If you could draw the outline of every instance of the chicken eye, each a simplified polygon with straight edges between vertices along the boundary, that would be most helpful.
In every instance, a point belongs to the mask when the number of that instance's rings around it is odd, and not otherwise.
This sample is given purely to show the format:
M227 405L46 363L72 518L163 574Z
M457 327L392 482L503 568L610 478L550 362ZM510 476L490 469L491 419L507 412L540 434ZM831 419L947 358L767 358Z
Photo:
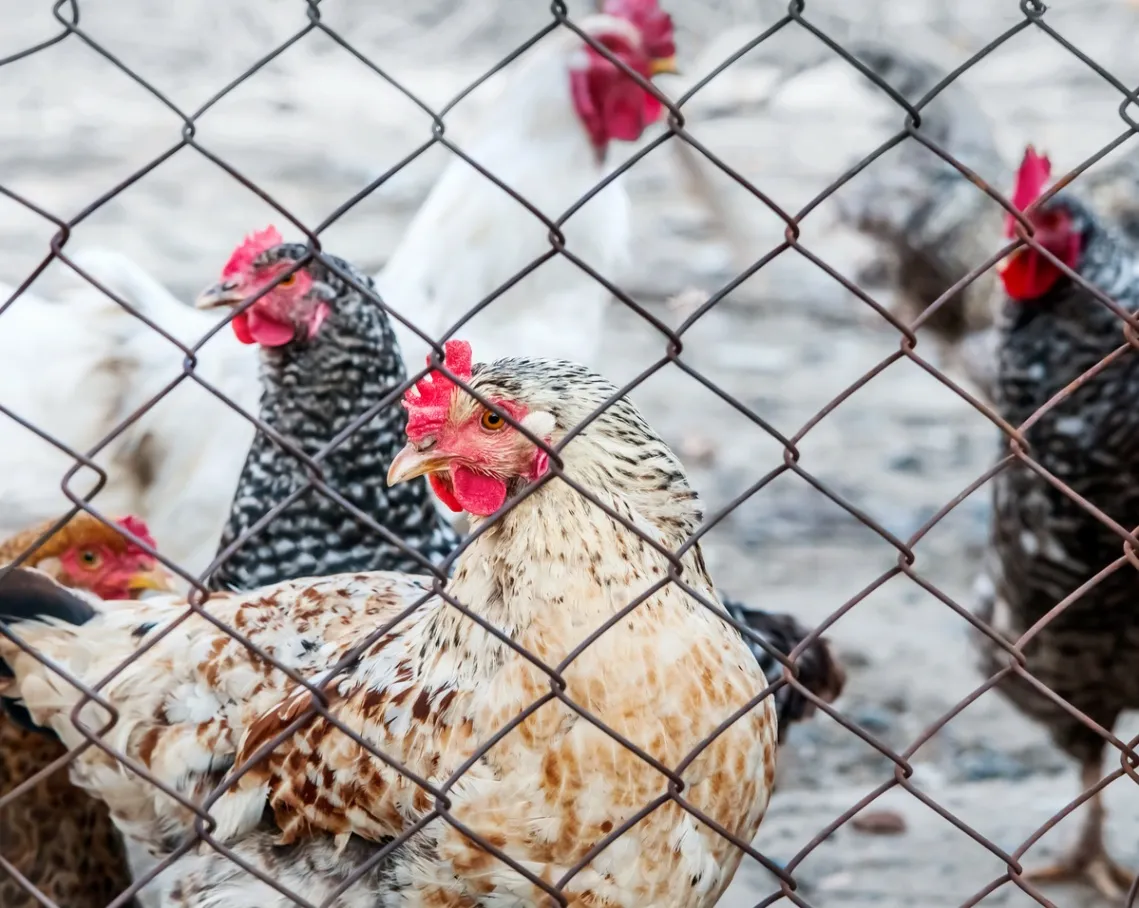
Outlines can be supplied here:
M79 560L81 565L85 568L90 569L94 569L99 567L102 561L101 557L96 551L90 550L84 550L79 553Z
M293 272L279 281L277 285L278 287L285 288L292 286L296 283L297 273Z
M487 410L482 413L481 422L482 427L490 431L499 431L507 425L506 420L498 414L489 410Z

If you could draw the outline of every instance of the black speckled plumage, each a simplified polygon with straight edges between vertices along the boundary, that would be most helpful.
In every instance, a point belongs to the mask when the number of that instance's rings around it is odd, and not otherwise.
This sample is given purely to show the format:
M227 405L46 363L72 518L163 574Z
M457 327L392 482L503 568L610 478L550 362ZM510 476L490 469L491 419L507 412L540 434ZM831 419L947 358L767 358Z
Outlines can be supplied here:
M787 657L811 632L791 615L771 613L749 607L724 597L723 606L735 620L744 623L773 649ZM845 683L845 672L831 651L829 642L821 637L803 651L796 661L797 678L805 688L825 702L833 702L841 693ZM811 717L815 709L814 703L789 683L774 692L779 726L779 742L783 743L790 725ZM783 676L783 664L757 642L747 639L750 648L769 682L774 683Z
M1123 554L1123 539L1030 467L1015 463L993 480L992 562L979 615L1012 641L1019 637L1076 589ZM1128 530L1139 523L1139 356L1130 351L1041 417L1026 433L1031 456L1046 470ZM1139 707L1139 675L1133 670L1139 653L1139 574L1126 564L1062 611L1025 646L1028 669L1037 679L1108 730L1123 709ZM1042 297L1028 301L1007 300L1002 320L996 401L999 412L1013 427L1021 425L1054 395L1124 343L1123 321L1076 283L1064 277ZM1084 239L1077 271L1128 311L1139 311L1139 265L1128 241L1108 229L1078 200L1060 193L1043 208L1066 208ZM1027 714L1046 724L1060 748L1089 766L1101 757L1103 738L1022 679L1009 674L999 689ZM983 668L990 675L1007 663L1007 655L987 638L982 638ZM1007 441L1002 436L1001 455L1008 453Z
M316 259L306 267L315 281L327 285L333 292L330 314L314 338L262 350L261 420L309 456L316 457L347 427L381 401L392 398L370 421L353 432L323 460L324 482L403 543L410 552L359 520L325 494L311 488L238 549L212 574L211 589L249 589L300 577L375 570L426 571L420 554L436 564L453 550L458 540L455 531L437 510L425 479L387 488L385 473L404 442L405 414L393 392L406 381L405 367L386 313ZM264 433L258 431L245 463L219 547L219 553L308 480L305 465ZM304 245L282 244L262 255L299 260L306 252ZM371 280L345 261L326 256L363 286L373 287Z

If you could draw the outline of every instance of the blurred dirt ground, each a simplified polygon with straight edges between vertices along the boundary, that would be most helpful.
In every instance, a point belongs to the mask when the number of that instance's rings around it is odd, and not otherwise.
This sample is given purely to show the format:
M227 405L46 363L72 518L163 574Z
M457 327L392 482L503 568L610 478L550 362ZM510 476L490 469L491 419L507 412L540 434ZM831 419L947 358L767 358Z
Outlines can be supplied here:
M317 222L429 136L429 118L321 33L311 33L209 111L198 124L197 141L246 175L308 224ZM803 257L788 251L744 284L686 333L683 359L788 436L898 347L895 331ZM903 114L838 60L781 83L784 68L824 52L821 42L793 24L719 76L685 108L691 133L789 211L800 206L903 123ZM180 140L180 117L74 36L0 70L0 184L67 218ZM806 434L800 466L901 539L911 535L988 466L998 443L991 426L960 397L904 360L887 368ZM709 557L721 588L764 607L820 622L897 562L894 548L803 480L788 472L754 495L711 533ZM901 751L979 684L963 619L905 577L895 577L853 608L830 631L851 671L841 713L889 746ZM185 112L193 110L309 21L301 0L153 3L143 0L81 1L82 29ZM1074 774L1041 733L990 693L954 719L913 755L916 785L998 846L1012 851L1076 794ZM86 219L71 242L119 248L187 298L212 276L237 238L274 217L263 202L192 149L184 149ZM714 176L733 221L732 243L717 233L666 145L630 172L637 236L633 268L618 283L675 325L693 300L716 290L783 239L780 220L725 175ZM939 908L963 903L1004 871L998 859L915 798L896 788L875 804L901 812L908 828L897 836L873 836L843 827L810 854L795 872L803 898L816 907ZM400 4L326 0L318 6L322 20L430 105L444 102L551 19L547 4L534 0ZM1010 158L1029 140L1044 146L1064 172L1123 130L1115 92L1044 34L1030 28L967 73L962 82L979 95ZM787 862L829 823L894 774L890 761L825 715L794 730L783 755L780 787L756 844L776 861ZM783 447L713 394L670 365L632 395L688 462L710 509L722 506L783 461ZM837 37L870 36L916 48L953 68L1023 17L1015 0L840 4L807 2L806 17ZM325 234L327 248L371 270L381 266L447 156L436 147L356 207ZM683 76L660 84L675 97L783 14L779 3L678 0L668 5L677 22ZM966 607L985 536L986 491L967 499L916 546L917 572ZM1046 21L1130 85L1139 83L1134 4L1063 0L1050 7ZM0 195L0 281L17 284L45 254L53 226ZM803 222L802 243L849 279L872 272L877 257L865 242L838 229L826 203ZM633 313L616 304L606 343L611 378L626 381L663 353L662 338ZM58 31L48 2L0 0L0 59ZM1106 790L1117 856L1139 867L1139 794L1123 779ZM753 906L778 888L773 876L746 861L722 905ZM457 107L447 125L459 141L493 90L493 81ZM1034 847L1029 859L1044 860L1073 836L1074 816ZM1013 886L1002 887L982 904L1008 906L1036 904ZM1083 892L1054 890L1058 906L1097 905Z

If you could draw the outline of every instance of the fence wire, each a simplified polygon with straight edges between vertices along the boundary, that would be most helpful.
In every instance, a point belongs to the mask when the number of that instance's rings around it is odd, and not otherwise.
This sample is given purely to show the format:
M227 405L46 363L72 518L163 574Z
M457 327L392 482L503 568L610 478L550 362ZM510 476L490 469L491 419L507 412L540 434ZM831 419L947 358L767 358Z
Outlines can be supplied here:
M80 511L110 522L97 503L108 474L95 460L105 448L183 382L197 383L306 466L308 481L226 549L202 575L192 575L133 533L129 538L191 585L188 611L136 652L111 676L92 688L56 667L84 696L70 716L89 741L175 800L195 817L195 834L114 900L111 908L126 905L160 873L203 842L306 908L311 904L236 856L215 834L210 808L275 747L318 717L415 782L430 797L431 809L349 874L327 905L435 819L454 825L560 905L570 904L563 889L592 860L646 816L670 802L722 836L777 877L777 886L756 908L784 901L805 908L812 905L795 878L800 865L841 827L891 789L903 789L994 855L1007 868L961 904L975 906L1003 887L1016 886L1042 907L1054 904L1024 874L1023 860L1038 839L1102 788L1125 774L1137 779L1136 741L1124 742L1032 677L1023 650L1030 634L1013 645L918 571L916 544L970 495L1014 463L1029 467L1120 537L1120 559L1054 609L1049 622L1078 596L1115 569L1137 566L1138 532L1121 527L1038 463L1024 434L1029 424L1138 343L1139 320L1037 242L1033 225L1003 194L923 132L923 111L948 86L1019 33L1033 29L1053 39L1119 93L1119 138L1058 180L1047 198L1139 131L1131 112L1137 94L1047 24L1047 7L1037 0L1020 0L1021 20L994 38L915 101L908 100L814 21L805 0L792 0L782 18L741 47L679 97L672 99L578 26L560 0L549 4L549 23L436 110L324 21L319 0L305 2L308 23L194 110L185 110L84 29L79 0L57 0L52 9L59 30L45 41L0 60L0 68L61 43L98 54L180 119L181 135L168 148L69 218L54 213L2 183L2 195L55 226L49 251L0 309L0 332L4 314L56 259L62 262L182 352L183 371L91 450L76 450L19 415L19 401L0 401L0 413L72 459L60 486L74 507L11 564L16 568ZM324 461L351 433L338 437L316 456L309 455L197 373L198 354L215 333L277 285L248 300L196 344L182 342L72 261L67 248L76 228L174 155L190 148L262 199L306 238L308 252L278 282L316 259L434 347L433 366L478 398L478 394L442 362L442 344L452 333L462 336L462 322L445 337L430 337L398 311L400 301L381 299L322 251L321 234L415 159L437 145L464 161L524 207L548 230L549 251L473 307L467 318L489 306L517 280L553 257L561 257L598 282L661 336L659 358L619 390L628 395L666 365L679 369L742 413L783 448L783 462L706 519L702 528L678 552L662 551L672 567L664 583L676 584L750 638L767 644L684 581L680 560L708 530L783 474L795 474L895 549L896 564L839 607L787 656L773 651L784 671L748 705L750 709L787 687L893 763L893 775L815 834L789 861L779 865L716 823L684 795L683 768L710 743L706 740L678 767L665 766L567 696L564 666L547 666L446 591L449 568L474 540L467 538L444 564L424 567L433 573L432 590L329 669L331 678L433 594L441 597L549 677L549 692L508 723L455 774L440 782L420 777L339 721L329 707L326 692L209 614L205 581L217 565L253 539L290 504L313 491L336 502L371 530L416 554L324 480ZM323 221L310 225L198 139L198 123L222 100L292 46L319 31L431 117L430 135L403 159L333 210ZM552 219L471 157L448 135L447 116L460 101L534 45L560 30L571 32L625 72L667 109L665 129L560 216ZM732 64L785 30L803 30L876 85L898 108L899 130L796 211L787 211L688 131L685 106ZM785 224L785 237L710 296L673 329L567 248L563 226L593 196L665 143L681 143L705 165L721 171ZM311 694L310 705L200 804L186 797L102 740L120 714L99 690L192 615L213 623ZM899 346L792 432L785 435L681 358L689 330L753 274L790 250L814 264L894 328ZM800 242L802 224L821 204L887 152L904 142L921 143L1017 219L1019 234L947 290L914 321L907 323ZM595 844L559 881L542 879L451 814L451 793L464 771L541 706L555 700L599 728L666 778L661 794ZM953 381L918 351L919 328L1009 253L1027 245L1109 307L1128 326L1119 349L1021 426L1010 425L993 407ZM802 465L799 444L822 420L884 370L903 359L915 364L989 420L1007 439L1008 453L907 538L900 538ZM1101 736L1118 756L1119 766L1011 850L1002 848L914 783L913 754L978 698L1011 676L1018 676ZM906 576L990 638L1009 658L1008 664L931 723L907 748L897 752L801 683L797 659L833 625L892 578ZM584 426L553 450L504 411L501 416L550 454L551 474L519 495L526 498L548 481L564 481L655 549L659 545L561 471L559 452ZM77 753L66 753L0 797L0 812L71 762ZM66 908L39 891L1 854L0 867L46 908ZM357 420L356 430L386 408L397 406L405 389L427 373L423 370ZM87 728L78 716L93 701L112 717L104 728ZM84 496L73 485L82 469L100 477L95 489ZM474 535L489 531L517 501L513 501ZM628 605L625 616L659 589L659 584ZM32 653L13 631L0 627L5 636ZM601 627L574 652L587 648L606 630ZM725 717L716 737L740 716Z

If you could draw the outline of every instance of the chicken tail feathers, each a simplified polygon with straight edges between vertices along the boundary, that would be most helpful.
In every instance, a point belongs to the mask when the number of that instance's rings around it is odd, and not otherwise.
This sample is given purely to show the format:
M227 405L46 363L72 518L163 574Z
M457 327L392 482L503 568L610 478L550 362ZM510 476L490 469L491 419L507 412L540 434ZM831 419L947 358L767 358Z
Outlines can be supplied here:
M82 598L56 583L49 577L41 572L24 568L15 568L0 578L0 621L9 625L46 618L53 618L66 623L76 625L84 624L97 614L94 608Z
M734 619L745 624L763 643L744 636L769 682L773 683L783 676L783 665L772 651L787 657L811 631L789 615L770 613L725 599L725 608ZM824 702L833 702L842 692L846 677L844 669L832 652L830 643L821 637L800 653L795 662L797 679L802 686ZM788 726L811 717L816 704L793 685L786 684L774 693L779 725L779 742L783 742Z
M22 703L13 700L3 699L0 703L4 714L17 726L27 731L37 733L49 738L57 738L54 732L35 723L29 711Z
M41 572L24 568L16 568L0 577L0 622L9 625L49 618L75 625L84 624L97 613L89 604ZM26 707L21 703L4 697L0 702L4 713L17 725L28 730L54 737L53 732L36 724ZM0 658L0 679L13 679L14 674L9 666Z

